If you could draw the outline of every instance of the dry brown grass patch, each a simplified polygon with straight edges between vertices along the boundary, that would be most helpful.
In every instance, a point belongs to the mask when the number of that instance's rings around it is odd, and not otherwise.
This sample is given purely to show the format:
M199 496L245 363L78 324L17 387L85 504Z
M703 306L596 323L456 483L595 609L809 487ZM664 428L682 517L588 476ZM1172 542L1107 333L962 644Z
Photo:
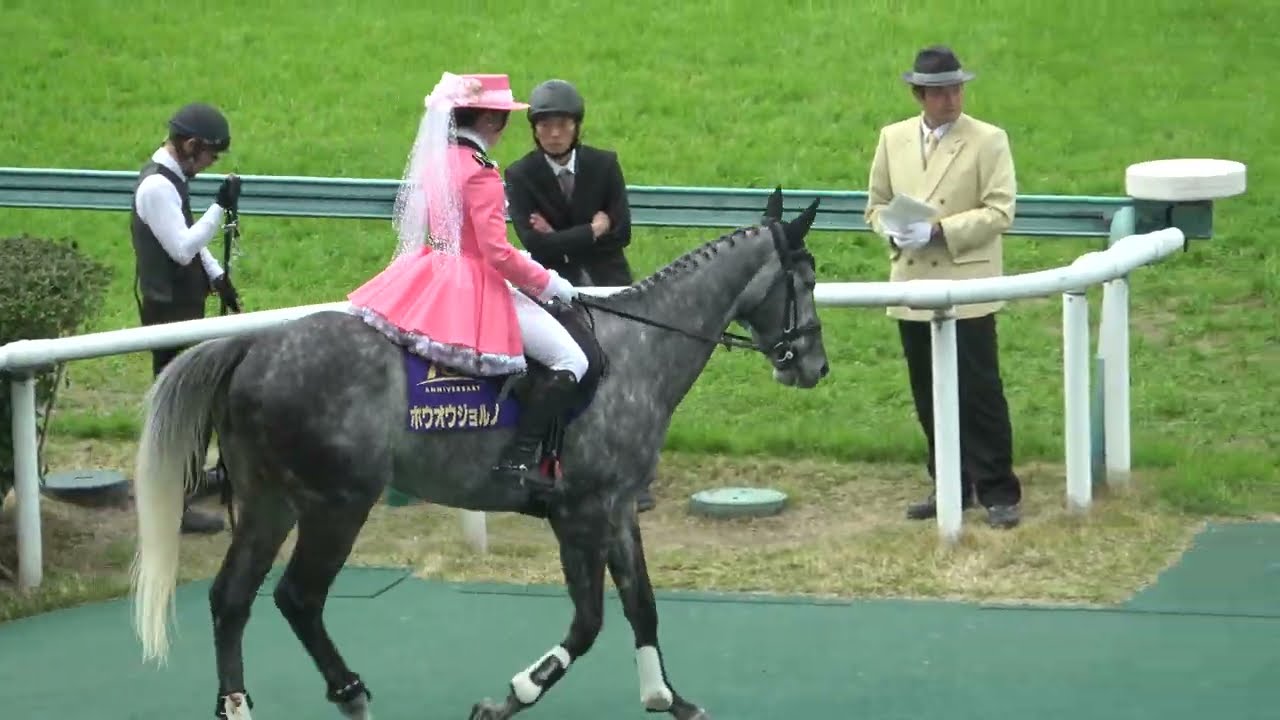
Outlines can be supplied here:
M659 507L641 516L651 573L656 587L838 596L921 597L1054 603L1107 603L1119 601L1150 581L1186 548L1198 522L1160 509L1140 486L1101 496L1090 514L1080 517L1063 510L1063 473L1053 465L1030 465L1018 468L1025 482L1025 523L1011 532L986 528L981 510L966 513L964 538L955 548L940 547L934 523L905 521L902 508L928 491L919 468L791 460L671 455L664 459L655 489ZM463 545L456 510L422 505L397 508L379 504L357 543L350 563L411 567L417 576L447 580L552 584L562 583L555 542L543 523L522 516L489 515L490 553L478 557ZM48 587L36 598L0 597L0 618L124 593L133 540L132 508L87 510L50 500L43 503ZM790 506L779 516L750 520L706 519L689 514L686 499L699 489L730 485L775 487L789 494ZM83 440L53 444L50 457L55 467L131 466L132 443ZM212 537L183 537L183 578L207 578L215 572L226 547L226 534ZM0 563L14 567L12 512L8 509L0 536ZM281 551L282 560L292 550L292 537Z

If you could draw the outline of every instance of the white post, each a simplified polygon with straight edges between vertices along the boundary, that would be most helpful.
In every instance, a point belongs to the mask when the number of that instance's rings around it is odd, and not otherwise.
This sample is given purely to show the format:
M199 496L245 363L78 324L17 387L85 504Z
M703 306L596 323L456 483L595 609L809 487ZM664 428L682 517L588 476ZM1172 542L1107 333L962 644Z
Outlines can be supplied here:
M40 506L40 487L34 376L15 377L11 382L12 437L15 475L14 489L17 503L18 588L22 591L34 590L42 583L42 540Z
M482 511L464 510L460 511L461 526L465 542L476 552L483 554L487 552L487 527L486 513Z
M954 308L936 310L931 323L932 370L935 459L935 497L939 537L946 543L954 543L959 539L962 523L961 470L957 346Z
M1108 487L1127 484L1130 470L1129 349L1128 337L1129 323L1129 289L1127 276L1123 275L1103 282L1103 294L1097 353L1103 360L1103 420L1105 476ZM1136 233L1136 211L1132 205L1118 209L1112 219L1107 247Z
M1104 427L1106 451L1106 476L1108 486L1121 486L1128 483L1131 463L1129 313L1129 284L1127 278L1121 277L1105 283L1103 297L1103 321L1101 325L1100 342L1103 346L1104 372L1103 384L1105 400L1104 407Z
M1090 443L1089 328L1088 300L1083 291L1063 292L1063 352L1065 432L1066 492L1069 510L1083 510L1089 508L1092 493Z

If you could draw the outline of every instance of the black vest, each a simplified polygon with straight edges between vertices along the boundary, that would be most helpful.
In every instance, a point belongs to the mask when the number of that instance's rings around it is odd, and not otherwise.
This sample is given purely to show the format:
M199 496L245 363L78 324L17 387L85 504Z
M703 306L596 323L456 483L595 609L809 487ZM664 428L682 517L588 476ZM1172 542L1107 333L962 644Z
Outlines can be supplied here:
M183 267L174 261L163 248L151 230L138 215L136 201L137 188L145 178L155 174L161 174L174 185L181 199L183 216L188 228L194 224L190 203L188 183L163 165L150 160L141 170L135 188L135 198L131 211L131 231L136 260L136 282L143 298L152 302L182 304L202 304L210 290L209 280L198 255Z

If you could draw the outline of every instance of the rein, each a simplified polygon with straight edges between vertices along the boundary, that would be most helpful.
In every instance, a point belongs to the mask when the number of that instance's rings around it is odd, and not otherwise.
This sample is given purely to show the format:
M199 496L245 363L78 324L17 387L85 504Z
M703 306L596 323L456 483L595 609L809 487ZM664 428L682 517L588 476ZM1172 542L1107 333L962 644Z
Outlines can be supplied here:
M224 271L228 280L231 280L231 268L233 253L233 246L239 235L239 223L238 210L229 210L226 214L226 220L223 227L224 232L223 255ZM222 298L220 308L220 315L225 316L229 308L228 303Z
M709 343L723 345L727 350L735 347L745 349L760 350L751 338L743 335L727 332L723 332L719 338L715 338L699 334L651 319L642 317L628 312L600 304L593 300L587 300L580 294L574 301L588 308L598 310L646 325L678 333L687 337Z
M725 331L717 338L699 334L681 328L604 305L594 300L588 300L580 294L573 301L590 309L594 309L650 326L674 332L706 343L722 345L727 349L737 348L753 350L773 357L780 364L789 364L796 355L791 343L804 335L821 329L817 322L798 327L798 310L795 287L793 282L795 262L797 258L813 263L812 256L805 250L792 251L783 248L777 224L770 224L770 231L781 266L781 271L765 293L765 299L778 282L786 281L786 298L785 302L786 326L777 338L766 344L767 348L759 345L750 337Z

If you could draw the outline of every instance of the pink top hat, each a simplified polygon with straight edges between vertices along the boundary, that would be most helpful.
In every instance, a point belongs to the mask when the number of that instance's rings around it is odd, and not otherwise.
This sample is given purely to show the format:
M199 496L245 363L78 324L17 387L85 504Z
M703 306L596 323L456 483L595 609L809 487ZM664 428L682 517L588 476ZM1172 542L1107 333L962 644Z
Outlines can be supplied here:
M446 97L454 107L466 107L509 111L527 109L530 105L515 100L507 74L468 74L456 75L446 72L431 94L425 99L428 106L434 99Z

